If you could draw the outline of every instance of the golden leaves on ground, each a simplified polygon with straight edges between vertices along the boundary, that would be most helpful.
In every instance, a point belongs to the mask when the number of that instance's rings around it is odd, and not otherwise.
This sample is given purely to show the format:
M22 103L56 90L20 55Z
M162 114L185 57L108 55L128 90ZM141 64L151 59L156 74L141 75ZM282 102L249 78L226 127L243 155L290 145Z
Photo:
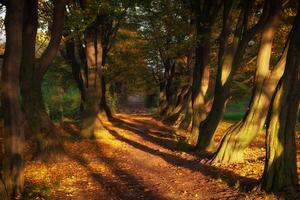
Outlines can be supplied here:
M76 140L71 137L66 137L64 144L66 159L53 163L46 163L38 161L27 161L25 169L26 182L25 187L26 199L103 199L202 199L275 199L278 197L259 192L245 192L262 176L265 152L264 145L264 133L260 134L253 144L245 150L245 163L218 167L211 166L199 161L199 155L189 152L183 152L178 149L178 141L173 129L164 125L152 117L147 115L141 116L118 114L112 122L103 122L104 127L108 130L101 130L97 132L97 140ZM220 140L223 133L231 124L230 122L222 122L217 131L216 140ZM71 129L77 134L78 126L69 124ZM300 139L298 134L297 142L299 145ZM299 148L297 156L299 160Z

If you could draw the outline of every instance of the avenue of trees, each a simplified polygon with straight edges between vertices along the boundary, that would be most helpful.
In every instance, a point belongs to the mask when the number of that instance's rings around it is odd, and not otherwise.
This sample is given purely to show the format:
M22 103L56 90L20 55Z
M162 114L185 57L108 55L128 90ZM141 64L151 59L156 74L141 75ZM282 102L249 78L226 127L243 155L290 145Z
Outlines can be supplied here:
M55 159L64 152L59 129L51 117L47 108L43 85L49 73L59 62L69 67L78 91L78 110L81 128L80 138L93 139L97 130L104 129L100 119L111 119L113 115L113 93L120 93L123 98L134 88L154 102L161 120L165 123L173 126L187 134L185 143L191 150L212 153L207 164L219 166L243 161L243 153L261 132L265 132L266 143L265 168L260 184L261 189L268 192L277 192L287 188L297 189L299 185L297 170L296 147L296 126L298 122L298 116L300 96L300 0L152 0L146 1L130 0L0 0L1 10L5 9L4 29L5 33L5 49L1 69L1 116L4 122L3 141L4 152L1 162L0 199L21 198L24 188L24 146L26 141L33 141L35 158L40 160ZM215 136L217 128L223 119L227 106L235 99L247 100L248 105L243 117L224 132L221 141L216 145ZM41 35L46 38L43 44L39 39Z

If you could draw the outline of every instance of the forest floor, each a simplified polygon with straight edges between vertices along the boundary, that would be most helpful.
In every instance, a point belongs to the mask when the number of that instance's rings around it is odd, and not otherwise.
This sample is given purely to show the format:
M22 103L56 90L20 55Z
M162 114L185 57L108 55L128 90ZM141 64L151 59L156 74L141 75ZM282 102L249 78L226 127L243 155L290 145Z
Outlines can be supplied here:
M113 200L126 199L130 200L139 199L159 200L220 199L300 199L300 190L293 194L287 192L275 195L269 195L257 190L253 190L258 183L263 171L265 151L264 146L264 137L262 133L245 152L245 163L216 167L205 164L205 155L185 150L182 145L183 136L173 128L164 124L137 102L123 106L111 121L103 121L106 130L98 131L94 140L80 139L79 135L80 129L77 122L72 119L66 119L60 125L62 132L64 151L55 162L49 162L33 159L30 141L26 146L25 161L25 199L76 200ZM223 121L217 129L216 140L220 140L223 133L233 122ZM297 137L297 147L298 175L300 174L300 135L298 130ZM4 123L0 118L0 133ZM3 140L0 136L0 144Z
M51 163L32 160L27 162L25 168L25 187L26 199L65 199L92 200L101 199L105 200L116 199L149 199L153 200L176 199L184 200L195 199L299 199L299 192L293 196L284 194L274 195L267 195L262 192L251 190L258 181L263 169L264 155L264 138L262 134L245 152L246 158L245 163L217 168L203 163L198 154L180 150L178 143L179 137L173 129L163 124L152 116L145 113L124 114L116 114L114 120L103 122L107 131L98 131L95 140L78 140L79 128L73 121L63 122L62 126L67 134L64 141L65 157L59 161ZM218 130L219 136L231 123L224 121ZM27 160L30 160L29 153ZM298 143L300 138L298 133Z

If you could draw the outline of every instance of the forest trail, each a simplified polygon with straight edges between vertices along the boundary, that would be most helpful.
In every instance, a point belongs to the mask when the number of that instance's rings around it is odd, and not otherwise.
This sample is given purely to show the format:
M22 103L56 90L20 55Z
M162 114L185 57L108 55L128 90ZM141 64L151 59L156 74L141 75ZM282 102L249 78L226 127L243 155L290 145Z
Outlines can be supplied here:
M86 200L91 199L149 199L153 200L172 199L247 199L249 194L241 190L243 181L252 184L256 179L246 178L229 171L202 164L197 156L177 150L178 142L173 130L160 122L150 115L117 114L112 121L103 123L107 131L97 132L97 140L88 140L68 139L64 142L67 158L53 164L34 161L27 162L25 172L26 182L25 186L28 199L82 199ZM78 133L79 127L71 123L66 123L64 128L74 137ZM257 199L258 195L249 199Z

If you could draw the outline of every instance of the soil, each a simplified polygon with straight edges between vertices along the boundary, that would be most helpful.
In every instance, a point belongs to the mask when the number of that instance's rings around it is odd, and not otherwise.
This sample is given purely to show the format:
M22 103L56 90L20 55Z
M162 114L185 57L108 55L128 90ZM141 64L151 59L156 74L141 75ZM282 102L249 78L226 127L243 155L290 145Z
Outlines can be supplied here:
M265 153L264 142L265 134L261 133L257 139L245 151L245 163L223 166L213 166L206 164L210 154L202 154L192 151L182 142L185 138L184 132L176 131L176 127L170 127L164 124L149 111L137 97L133 96L130 101L123 101L113 119L109 121L102 121L105 129L96 132L95 139L88 140L79 138L79 122L73 119L64 120L59 126L63 135L64 152L51 162L34 159L31 152L32 146L29 142L26 149L25 180L25 199L100 200L133 200L137 199L156 200L225 199L300 199L300 190L292 192L288 190L278 194L267 194L257 189L263 170ZM233 122L223 121L217 129L216 140L220 140L224 132ZM297 148L298 174L300 174L300 152ZM297 146L300 146L300 134L297 134Z
M25 174L26 179L25 190L27 199L71 199L86 200L101 199L105 200L116 199L126 199L131 200L135 199L168 200L178 199L183 200L198 199L299 199L299 191L295 194L284 193L275 195L269 195L253 189L257 184L263 169L264 147L263 134L246 152L246 163L220 167L210 166L204 162L203 155L186 151L180 145L181 137L177 135L173 128L165 125L150 115L140 113L136 114L123 113L115 115L114 120L102 122L107 130L97 132L95 140L84 140L78 139L79 127L72 121L62 123L66 134L64 144L66 156L59 161L48 163L31 160L26 163ZM224 121L218 130L219 134L232 123Z

